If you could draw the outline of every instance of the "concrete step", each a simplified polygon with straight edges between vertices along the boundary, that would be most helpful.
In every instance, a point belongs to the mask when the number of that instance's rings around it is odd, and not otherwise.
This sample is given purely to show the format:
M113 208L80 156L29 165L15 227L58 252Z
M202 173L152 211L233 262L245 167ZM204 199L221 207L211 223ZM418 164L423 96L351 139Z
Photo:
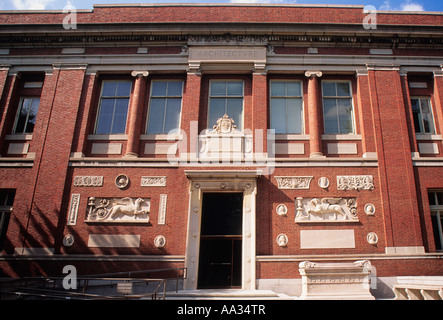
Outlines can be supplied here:
M166 300L294 300L294 298L284 294L278 294L273 291L269 290L252 290L230 289L210 289L208 290L181 290L177 292L166 292Z

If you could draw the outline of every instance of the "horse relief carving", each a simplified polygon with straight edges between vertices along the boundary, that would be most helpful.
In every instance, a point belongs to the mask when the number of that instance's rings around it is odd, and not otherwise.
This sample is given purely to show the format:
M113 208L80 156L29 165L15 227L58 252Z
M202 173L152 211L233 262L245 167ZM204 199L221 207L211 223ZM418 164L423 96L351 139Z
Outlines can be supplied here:
M150 203L150 199L137 198L135 199L129 197L121 198L100 198L90 197L88 203L88 210L86 220L88 222L140 222L145 223L149 222Z
M295 222L334 222L343 221L354 222L358 221L357 212L357 204L355 198L297 198L296 201L296 215Z

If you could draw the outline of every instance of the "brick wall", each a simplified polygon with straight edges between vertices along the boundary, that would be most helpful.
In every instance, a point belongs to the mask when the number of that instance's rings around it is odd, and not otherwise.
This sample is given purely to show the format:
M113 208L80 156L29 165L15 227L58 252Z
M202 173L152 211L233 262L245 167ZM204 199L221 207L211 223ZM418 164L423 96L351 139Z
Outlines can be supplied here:
M81 273L91 273L101 267L106 272L167 266L182 266L186 248L189 208L189 183L184 170L254 170L256 166L174 166L165 161L166 155L148 155L143 152L145 143L165 143L158 140L136 140L145 133L151 81L155 79L182 79L184 83L181 126L186 138L178 141L180 152L195 153L198 148L197 141L189 138L207 128L210 80L219 79L240 79L244 81L244 128L266 130L269 126L269 81L277 79L301 80L303 90L305 135L317 133L324 158L310 159L311 139L296 140L304 146L304 154L280 155L278 166L272 174L257 178L256 245L258 278L297 278L299 259L326 259L338 261L370 257L380 276L441 274L441 255L436 253L427 194L428 190L443 189L441 168L442 142L437 140L440 152L430 156L433 166L417 166L410 154L419 152L412 121L410 96L430 96L434 109L436 134L440 136L443 122L443 78L428 72L412 72L406 76L396 67L354 66L356 70L326 71L318 81L317 90L308 90L309 81L302 71L275 70L266 74L257 69L253 72L220 69L214 71L186 70L180 64L175 71L165 63L165 70L151 72L149 61L158 57L180 59L187 41L122 44L117 42L108 48L90 42L86 47L85 54L74 57L83 61L96 61L88 65L53 65L50 58L61 59L61 46L33 48L12 47L7 57L45 58L52 63L44 66L46 71L38 115L29 150L36 157L27 159L24 154L17 165L6 161L7 140L17 109L20 79L26 66L8 66L0 70L0 106L2 114L0 124L0 149L5 156L0 159L10 167L0 167L0 189L16 189L16 199L8 230L4 253L7 257L0 261L2 272L9 275L49 273L60 273L60 266L67 263L72 255L82 255ZM360 24L364 16L361 8L343 8L256 6L128 6L117 7L96 6L93 12L79 12L78 23L167 22L260 23L307 23ZM122 155L92 155L91 150L93 143L110 141L88 139L94 130L102 80L123 78L136 82L127 69L134 66L100 65L99 57L106 56L130 61L138 55L137 47L147 45L146 68L151 74L132 87L139 95L132 92L126 133L134 140L121 139ZM321 80L349 80L352 87L356 135L361 135L361 139L343 141L322 139L323 127ZM150 223L137 224L123 223L111 224L85 222L89 197L106 198L142 197L151 199ZM342 223L296 223L295 218L297 198L356 197L358 205L358 222ZM301 230L353 230L356 247L336 249L302 249L300 245ZM90 234L119 234L140 235L140 248L92 248L88 244ZM0 24L30 23L57 23L63 19L62 13L0 13ZM442 15L392 14L383 13L378 18L378 24L443 24ZM318 47L318 54L328 60L341 56L361 58L370 54L369 48L324 45ZM338 190L336 180L338 175L373 175L374 190ZM15 248L53 248L56 262L23 260L13 255ZM305 190L278 189L275 176L312 176L311 187ZM277 42L272 57L297 58L308 53L308 45ZM385 256L386 247L422 247L428 252L411 259ZM441 57L440 49L426 51L410 48L397 48L390 57L411 56ZM329 142L357 144L357 154L332 155L327 152ZM90 176L103 175L103 187L78 187L73 185L75 176ZM72 194L80 194L77 222L74 226L66 223ZM167 186L145 187L140 185L141 176L166 176ZM157 224L161 194L167 194L166 225ZM114 184L118 174L126 174L130 180L129 186L121 190ZM409 89L410 81L423 81L428 84L426 89ZM157 235L166 236L166 247L158 248L153 244ZM365 215L363 208L366 203L373 203L376 209L375 215ZM279 246L275 240L280 233L287 234L288 246ZM62 239L68 233L73 235L75 240L73 246L63 246ZM310 107L315 100L319 107L318 119L314 122ZM287 216L278 216L275 208L284 203L288 209ZM369 244L366 237L371 232L378 234L378 244ZM329 178L330 186L325 189L317 185L320 177ZM265 261L267 257L292 257L291 261ZM139 155L131 161L123 157L128 149ZM105 257L108 261L94 267L95 257ZM311 70L322 69L325 65L305 66ZM178 257L176 261L160 259ZM67 256L66 262L56 259ZM32 66L41 71L42 65ZM266 152L266 140L262 150Z

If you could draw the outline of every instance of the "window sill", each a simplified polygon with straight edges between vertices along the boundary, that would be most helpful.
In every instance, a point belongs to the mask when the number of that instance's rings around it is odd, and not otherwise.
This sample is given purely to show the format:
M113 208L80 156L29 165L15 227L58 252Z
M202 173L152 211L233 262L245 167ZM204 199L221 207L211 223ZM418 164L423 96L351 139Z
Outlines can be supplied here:
M305 134L275 134L275 140L309 140L310 138L310 136Z
M33 137L33 135L31 134L8 134L10 135L6 135L5 140L12 141L23 141L23 140L27 141L31 141Z
M362 136L357 134L323 134L322 136L322 140L362 140Z
M416 140L434 140L438 141L439 140L443 140L442 135L432 134L416 134Z
M127 140L127 135L125 134L111 134L107 135L101 134L90 134L92 135L88 135L88 140L96 141L100 140L102 141L107 140L105 141L122 140Z
M140 140L145 140L164 141L172 141L183 140L183 135L181 134L143 134L145 135L140 135Z

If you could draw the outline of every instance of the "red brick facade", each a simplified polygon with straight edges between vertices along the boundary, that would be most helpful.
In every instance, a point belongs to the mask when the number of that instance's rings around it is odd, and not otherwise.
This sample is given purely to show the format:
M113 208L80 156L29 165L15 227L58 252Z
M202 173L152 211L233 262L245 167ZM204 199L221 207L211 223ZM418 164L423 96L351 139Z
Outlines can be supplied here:
M366 15L361 7L256 6L212 6L174 5L102 6L77 13L77 30L64 30L62 23L65 14L54 12L0 12L0 192L16 192L9 221L3 225L4 238L0 258L0 269L3 276L59 275L64 265L73 264L83 274L189 266L192 259L189 239L200 236L191 234L190 223L194 210L191 199L193 179L188 172L201 171L205 179L235 184L242 180L228 173L222 178L210 177L228 172L258 170L254 211L245 204L243 209L255 216L256 224L241 237L255 237L255 279L299 279L298 264L302 261L341 261L370 260L380 278L406 275L443 275L442 255L428 192L443 192L443 82L441 62L443 55L443 15L426 13L378 13L376 30L366 30L362 24ZM208 124L211 84L220 80L239 81L243 84L242 102L243 132L251 132L254 161L235 163L208 163L201 160L203 131L216 124ZM183 80L180 119L181 134L172 136L148 134L147 130L153 83L160 80ZM301 133L276 134L274 140L267 140L266 130L271 128L271 83L279 81L300 82L303 126ZM104 82L129 80L131 84L125 132L121 134L95 135ZM120 222L116 223L87 221L91 198L150 198L149 223ZM352 106L352 133L325 132L325 83L349 83ZM297 213L310 214L296 199L356 199L356 221L297 221ZM33 131L25 134L14 133L18 110L27 96L40 96L40 103ZM412 99L425 99L430 102L433 132L416 133ZM329 246L330 239L317 247L307 245L315 231L346 231L351 238ZM91 235L129 235L139 237L137 245L92 245ZM265 56L264 60L251 56L237 61L231 57L190 59L192 54L220 54L222 49L233 55L255 50ZM342 176L372 177L372 188L340 188L338 179ZM275 177L307 177L312 177L308 188L280 188ZM73 185L76 177L103 176L101 186ZM143 186L142 177L166 177L166 185ZM176 143L178 151L172 155L181 161L173 164L164 149ZM167 194L165 224L160 221L161 195ZM116 177L123 174L130 179L125 189L116 187ZM158 248L153 241L160 234L167 243ZM287 215L277 215L277 207L283 203L287 208ZM276 240L280 234L287 235L288 242L281 246ZM73 235L73 245L64 245L64 236ZM329 186L321 187L318 182L323 176L329 180ZM73 195L79 195L78 208L72 208ZM378 242L368 242L369 233L376 233ZM376 212L365 213L366 204L372 204ZM72 224L68 219L74 211L77 216Z

